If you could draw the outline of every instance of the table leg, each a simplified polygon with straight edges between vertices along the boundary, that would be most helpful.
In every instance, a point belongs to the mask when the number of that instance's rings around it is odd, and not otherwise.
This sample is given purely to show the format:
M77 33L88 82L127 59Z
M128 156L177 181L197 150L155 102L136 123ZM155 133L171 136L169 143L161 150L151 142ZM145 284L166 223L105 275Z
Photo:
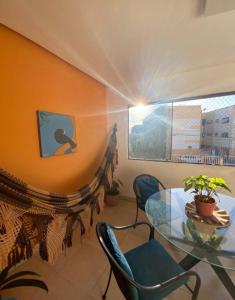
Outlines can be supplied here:
M233 299L235 300L235 286L225 269L218 267L214 265L211 265L212 268L215 272L225 287L232 298ZM201 260L198 259L194 257L189 254L187 254L181 261L179 264L181 267L187 271L188 270L195 266L195 265L201 261Z
M200 260L196 258L189 254L187 254L180 262L179 264L183 269L187 271L188 270L189 270L193 267L198 263L200 262Z
M235 300L235 288L234 284L228 274L225 269L212 265L211 266L212 268L220 279L223 284L231 296L233 300L234 298Z

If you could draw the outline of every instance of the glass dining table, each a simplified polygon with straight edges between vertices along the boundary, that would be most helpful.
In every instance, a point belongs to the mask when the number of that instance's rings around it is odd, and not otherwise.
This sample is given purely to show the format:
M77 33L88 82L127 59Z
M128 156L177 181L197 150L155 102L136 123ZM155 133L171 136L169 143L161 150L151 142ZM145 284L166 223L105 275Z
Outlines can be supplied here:
M235 271L235 198L222 194L218 194L217 206L227 211L230 217L230 223L227 227L219 228L213 225L209 225L194 219L188 218L185 212L185 203L193 201L193 195L181 188L173 188L158 192L149 197L146 203L145 211L150 222L160 235L176 247L186 253L185 257L179 264L186 270L188 270L201 261L209 263L224 285L234 300L235 298L235 287L229 275L226 270L231 270Z

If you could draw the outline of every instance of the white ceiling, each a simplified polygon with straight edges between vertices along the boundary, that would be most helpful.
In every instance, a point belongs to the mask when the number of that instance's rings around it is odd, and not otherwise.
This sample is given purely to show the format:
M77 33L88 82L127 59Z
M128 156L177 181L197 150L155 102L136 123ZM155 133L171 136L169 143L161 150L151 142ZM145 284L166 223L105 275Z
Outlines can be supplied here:
M145 98L151 100L163 97L175 97L176 87L181 87L180 96L192 93L196 94L201 92L210 85L212 92L222 88L226 89L235 83L235 39L234 35L235 21L234 0L161 0L6 0L0 0L0 22L27 37L73 65L109 86L123 95L131 99ZM220 67L224 66L222 74Z

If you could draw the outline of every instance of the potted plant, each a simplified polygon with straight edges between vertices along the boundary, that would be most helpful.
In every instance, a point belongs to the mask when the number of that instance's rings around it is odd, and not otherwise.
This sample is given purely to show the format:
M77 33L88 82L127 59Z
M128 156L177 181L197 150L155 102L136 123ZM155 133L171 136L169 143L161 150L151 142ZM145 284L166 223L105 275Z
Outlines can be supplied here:
M113 179L110 189L108 190L106 194L106 198L105 200L106 204L110 206L114 206L117 205L119 197L118 197L120 193L120 187L124 185L123 184L120 179Z
M216 202L214 198L214 196L218 196L217 193L217 189L219 188L224 189L230 192L232 192L231 191L226 183L222 178L216 177L208 177L205 175L200 175L198 176L194 176L185 178L184 181L185 186L184 191L192 190L192 193L195 194L194 198L196 209L199 215L202 216L207 217L212 216L214 210L216 206Z

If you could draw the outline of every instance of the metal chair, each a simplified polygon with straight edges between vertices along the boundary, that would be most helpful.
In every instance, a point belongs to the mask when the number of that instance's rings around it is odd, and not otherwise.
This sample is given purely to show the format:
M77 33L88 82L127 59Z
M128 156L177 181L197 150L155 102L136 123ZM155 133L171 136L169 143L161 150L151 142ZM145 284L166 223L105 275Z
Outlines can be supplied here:
M110 284L112 274L113 272L117 283L126 300L159 300L164 298L182 285L186 285L192 293L192 300L196 300L197 298L200 287L200 278L196 272L192 271L186 271L179 265L175 261L161 245L159 242L153 239L154 233L154 229L149 223L141 222L135 224L119 227L113 226L104 222L96 224L96 231L98 239L102 247L110 262L110 270L108 282L105 292L101 298L106 299L106 295ZM118 244L115 236L113 230L123 230L136 227L144 224L150 228L149 240L147 242L131 250L124 254L121 250ZM190 289L187 285L187 280L191 277L195 277L196 281L194 289Z
M138 218L138 210L139 208L145 211L145 205L148 198L153 194L159 191L161 186L162 189L166 189L164 185L162 184L160 180L153 176L148 174L141 174L134 179L133 185L133 189L136 196L136 203L137 207L136 214L135 223L137 222Z

